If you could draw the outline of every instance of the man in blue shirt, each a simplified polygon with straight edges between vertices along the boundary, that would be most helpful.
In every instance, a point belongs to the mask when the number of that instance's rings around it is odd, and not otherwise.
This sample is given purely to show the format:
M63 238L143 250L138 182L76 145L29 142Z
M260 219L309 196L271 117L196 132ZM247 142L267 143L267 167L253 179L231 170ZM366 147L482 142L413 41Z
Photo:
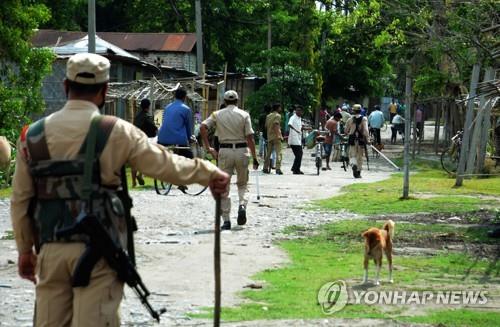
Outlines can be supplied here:
M191 109L185 104L187 94L186 90L182 88L178 88L175 92L175 100L164 108L163 119L158 135L158 143L165 146L189 147L192 134L193 118ZM191 149L174 149L174 153L190 158L194 158Z
M370 114L368 118L368 122L370 127L373 131L376 146L381 144L381 137L380 133L381 129L384 124L385 120L384 116L380 109L380 106L376 105L374 111Z

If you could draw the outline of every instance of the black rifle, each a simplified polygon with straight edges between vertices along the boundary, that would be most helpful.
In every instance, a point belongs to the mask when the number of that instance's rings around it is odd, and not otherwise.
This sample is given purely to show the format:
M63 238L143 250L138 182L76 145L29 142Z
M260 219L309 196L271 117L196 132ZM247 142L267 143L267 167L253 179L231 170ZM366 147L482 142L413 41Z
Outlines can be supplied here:
M87 248L77 264L73 278L73 286L75 287L88 285L91 272L96 262L103 256L112 269L116 271L119 279L129 285L135 292L152 317L160 322L160 315L166 312L165 307L157 311L153 309L147 298L151 294L144 284L130 259L120 246L116 245L104 228L95 215L86 212L82 210L73 226L57 231L56 235L59 238L68 237L74 234L83 234L89 237Z

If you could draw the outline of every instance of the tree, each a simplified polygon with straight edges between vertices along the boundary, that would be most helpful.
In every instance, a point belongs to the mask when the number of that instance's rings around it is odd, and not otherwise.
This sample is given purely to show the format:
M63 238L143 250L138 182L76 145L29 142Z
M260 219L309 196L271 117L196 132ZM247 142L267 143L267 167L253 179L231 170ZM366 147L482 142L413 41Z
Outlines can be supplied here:
M49 50L32 48L30 44L30 39L34 31L40 24L50 18L49 12L45 6L31 4L31 1L9 0L4 0L0 14L0 135L5 135L12 141L16 138L22 125L30 121L30 114L43 111L43 100L41 94L42 79L49 73L54 54Z

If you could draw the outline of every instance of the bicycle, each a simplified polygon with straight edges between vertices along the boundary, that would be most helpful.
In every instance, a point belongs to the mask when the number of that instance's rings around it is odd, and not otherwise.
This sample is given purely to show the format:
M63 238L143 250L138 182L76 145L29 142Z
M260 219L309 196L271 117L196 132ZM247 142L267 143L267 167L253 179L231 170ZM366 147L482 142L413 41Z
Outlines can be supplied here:
M195 196L202 194L209 186L203 186L199 184L190 184L188 185L182 185L178 186L178 189L185 194ZM172 151L183 149L191 149L193 152L193 158L207 159L207 154L203 147L200 146L198 142L194 142L191 147L171 147ZM154 179L154 185L156 193L160 195L168 195L172 188L172 185L173 184Z
M315 147L315 151L312 155L312 157L315 157L315 165L317 169L317 175L319 175L322 167L323 153L323 144L325 139L325 135L323 135L327 132L321 131L317 131L317 135L315 139L316 142Z
M463 131L460 130L452 137L451 142L452 140L450 147L443 151L440 157L442 167L448 174L452 175L456 173L458 166L460 155L463 135Z
M342 163L341 169L342 167L346 172L349 166L348 146L348 142L346 138L341 138L341 141L339 145L340 147L340 159Z

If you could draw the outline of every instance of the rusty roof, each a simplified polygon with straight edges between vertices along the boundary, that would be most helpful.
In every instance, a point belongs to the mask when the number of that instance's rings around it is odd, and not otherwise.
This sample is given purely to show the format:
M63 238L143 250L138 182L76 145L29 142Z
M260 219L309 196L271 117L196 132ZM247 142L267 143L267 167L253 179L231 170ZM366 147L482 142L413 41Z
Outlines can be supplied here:
M97 32L97 35L104 40L126 50L139 52L143 51L172 52L189 52L193 51L196 41L196 37L195 33L133 33L111 32ZM53 46L65 43L79 39L85 36L86 32L48 30L47 30L41 30L37 31L32 40L34 46Z

